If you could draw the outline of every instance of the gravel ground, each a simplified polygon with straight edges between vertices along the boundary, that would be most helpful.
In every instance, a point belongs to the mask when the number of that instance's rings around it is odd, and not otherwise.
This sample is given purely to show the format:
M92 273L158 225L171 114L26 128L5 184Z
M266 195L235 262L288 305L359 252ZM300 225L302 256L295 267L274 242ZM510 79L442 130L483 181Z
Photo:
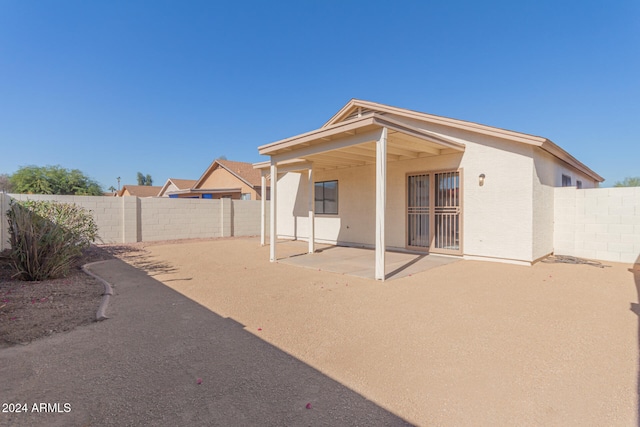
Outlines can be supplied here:
M174 266L173 271L157 272L154 277L216 313L244 324L247 330L407 420L422 425L637 425L638 403L638 293L640 270L628 265L614 263L605 268L582 265L539 263L531 267L465 260L385 283L268 262L268 247L261 247L255 238L148 246L148 262ZM279 256L299 252L299 247L279 245Z
M455 262L388 283L268 262L268 247L260 247L257 239L222 239L218 240L135 245L117 253L139 271L116 260L95 268L117 286L108 320L23 345L0 350L0 397L15 400L72 402L72 414L0 417L0 425L101 425L231 425L238 421L245 425L402 425L405 421L418 425L638 425L638 331L640 267L613 263L607 269L584 265L538 263L532 267L473 261ZM281 244L278 256L300 253L300 245ZM177 299L171 288L192 300ZM205 389L195 381L204 376Z

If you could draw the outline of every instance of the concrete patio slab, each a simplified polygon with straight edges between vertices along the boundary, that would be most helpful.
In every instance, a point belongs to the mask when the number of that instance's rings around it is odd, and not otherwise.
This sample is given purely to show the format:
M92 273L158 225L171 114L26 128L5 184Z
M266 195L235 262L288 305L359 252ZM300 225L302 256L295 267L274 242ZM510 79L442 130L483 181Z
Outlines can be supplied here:
M373 249L327 245L317 245L316 253L311 254L307 253L308 246L307 242L297 241L282 241L277 244L279 253L285 252L286 256L279 258L278 262L296 266L372 279L375 279L375 253ZM460 258L435 255L386 251L385 261L386 280L402 278L440 266L460 261Z

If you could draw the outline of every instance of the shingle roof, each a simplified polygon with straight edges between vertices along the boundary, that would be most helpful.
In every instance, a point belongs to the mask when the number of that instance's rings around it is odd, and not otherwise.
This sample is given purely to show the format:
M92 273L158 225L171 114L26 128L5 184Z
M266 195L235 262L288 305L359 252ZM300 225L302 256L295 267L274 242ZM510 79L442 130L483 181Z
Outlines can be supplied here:
M241 162L226 160L217 160L218 163L226 169L243 179L248 183L253 186L261 186L261 174L259 170L253 168L253 166L251 163Z
M161 186L155 186L133 185L125 185L120 192L119 195L123 194L126 189L131 196L144 197L153 197L157 196L159 192L162 188Z
M178 187L178 189L182 190L183 189L188 189L193 187L197 181L197 180L186 179L182 179L170 178L171 182Z

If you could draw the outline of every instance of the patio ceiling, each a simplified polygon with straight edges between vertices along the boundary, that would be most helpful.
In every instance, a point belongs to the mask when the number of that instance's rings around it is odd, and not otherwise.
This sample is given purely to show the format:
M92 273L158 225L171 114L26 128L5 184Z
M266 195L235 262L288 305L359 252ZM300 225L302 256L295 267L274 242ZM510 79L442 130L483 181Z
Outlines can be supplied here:
M414 127L376 113L370 114L259 147L260 154L268 155L279 164L312 163L314 170L336 169L375 164L376 158L376 143L383 128L387 128L387 161L394 161L428 157L464 151L464 144L443 136ZM270 163L265 161L265 167Z

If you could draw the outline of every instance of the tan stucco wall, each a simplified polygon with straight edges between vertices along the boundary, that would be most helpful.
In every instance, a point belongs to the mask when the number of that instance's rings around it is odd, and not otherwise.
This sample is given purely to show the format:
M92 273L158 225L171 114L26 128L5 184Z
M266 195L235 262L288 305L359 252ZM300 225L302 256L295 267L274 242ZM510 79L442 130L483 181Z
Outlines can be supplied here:
M176 191L180 189L172 182L171 182L166 189L163 194L162 197L169 197L169 192Z
M251 193L251 200L260 200L259 194L250 186L222 167L218 167L207 176L199 188L203 189L224 188L241 188L242 193Z

